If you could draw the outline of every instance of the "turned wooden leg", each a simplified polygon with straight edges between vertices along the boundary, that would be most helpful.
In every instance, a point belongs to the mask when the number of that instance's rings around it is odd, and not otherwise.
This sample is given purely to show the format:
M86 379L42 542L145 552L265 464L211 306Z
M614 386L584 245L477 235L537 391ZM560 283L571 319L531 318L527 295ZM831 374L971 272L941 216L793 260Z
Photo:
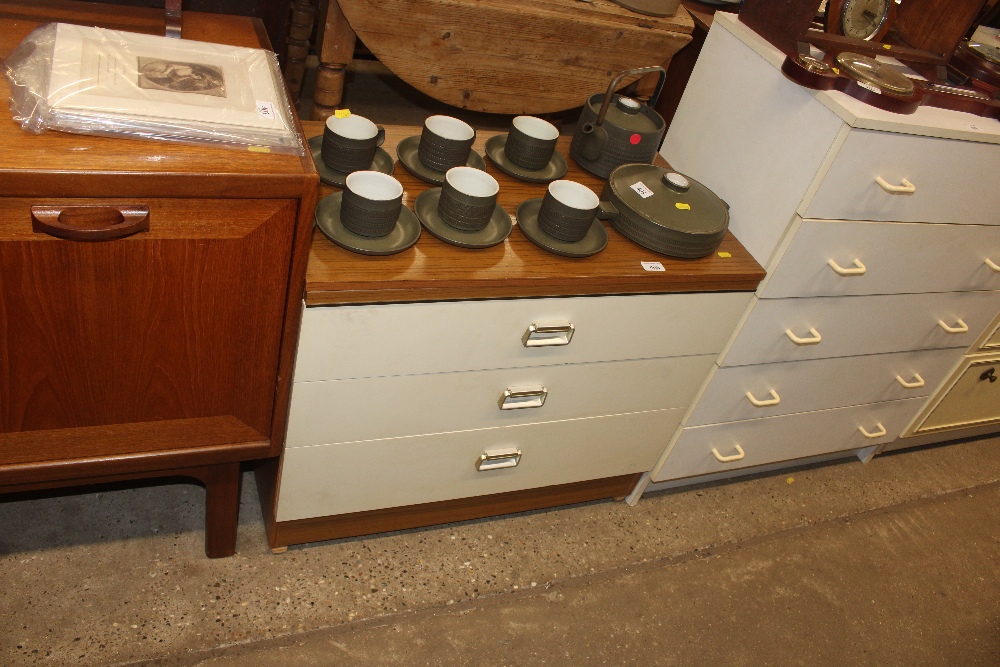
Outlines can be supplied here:
M318 36L318 49L320 64L316 74L316 83L314 91L314 104L311 116L312 120L325 120L341 105L346 69L352 59L356 41L356 36L343 14L337 0L320 0L326 3L325 15L320 24L320 32Z
M204 467L199 477L205 485L207 493L206 504L206 553L209 558L219 558L232 556L235 552L239 511L241 474L239 462Z
M293 0L290 9L290 18L286 43L284 74L286 83L293 100L297 101L301 92L310 44L309 40L311 36L315 15L315 8L312 0Z

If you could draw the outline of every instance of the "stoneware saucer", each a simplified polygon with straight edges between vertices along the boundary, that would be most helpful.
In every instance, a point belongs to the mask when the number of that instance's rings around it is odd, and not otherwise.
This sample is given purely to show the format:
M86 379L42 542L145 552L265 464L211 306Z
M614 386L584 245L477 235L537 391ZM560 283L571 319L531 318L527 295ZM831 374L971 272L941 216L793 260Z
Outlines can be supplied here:
M397 155L400 161L411 174L426 182L440 186L445 183L445 173L437 172L425 166L419 159L418 150L420 135L415 135L402 140L397 147ZM484 159L473 149L466 164L466 165L486 172L486 165Z
M462 231L451 226L442 220L438 212L438 204L443 188L432 188L420 194L413 203L418 220L428 232L440 240L453 245L466 248L486 248L503 242L512 231L512 221L509 214L497 203L490 220L484 229L473 232Z
M504 149L508 135L504 133L490 138L485 145L487 155L497 168L505 174L519 180L531 183L540 183L544 184L561 178L568 172L568 166L565 159L558 151L554 152L547 166L539 170L531 170L523 168L509 160Z
M323 198L316 207L315 217L316 225L324 235L337 245L356 253L370 255L391 255L407 249L414 245L420 237L421 231L420 224L413 212L404 206L393 230L385 237L367 237L355 234L344 227L341 218L342 193L338 192Z
M320 135L309 139L308 144L321 181L325 184L343 188L347 174L333 170L323 162L321 154L323 137ZM378 147L372 164L368 170L376 171L390 175L394 172L394 162L389 153L380 147Z
M544 232L539 226L538 217L543 198L528 199L520 205L516 212L518 227L531 242L543 249L558 255L573 258L580 258L594 255L602 251L608 243L608 234L600 220L595 217L586 235L579 242L568 242L557 239Z

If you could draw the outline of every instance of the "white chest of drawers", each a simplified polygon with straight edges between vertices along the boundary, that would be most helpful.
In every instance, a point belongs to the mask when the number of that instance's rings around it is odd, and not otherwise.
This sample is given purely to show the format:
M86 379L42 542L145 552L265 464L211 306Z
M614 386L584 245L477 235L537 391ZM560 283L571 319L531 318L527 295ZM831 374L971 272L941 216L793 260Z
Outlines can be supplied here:
M673 167L705 183L732 205L731 229L769 272L682 427L650 474L653 482L667 482L840 452L857 452L865 456L896 441L1000 311L1000 192L995 180L1000 164L1000 121L926 107L907 117L878 110L837 92L812 92L784 78L779 69L783 55L732 16L718 14L661 151Z
M286 442L280 465L260 470L270 545L278 549L290 544L367 534L626 495L659 458L740 319L765 272L730 233L715 255L697 260L674 260L653 255L609 229L609 247L590 259L565 259L539 250L516 229L504 244L481 250L455 249L425 234L412 249L387 257L363 257L338 248L316 232L307 274L306 300L297 355ZM488 166L500 184L499 203L512 213L523 200L543 195L546 186L515 182ZM406 205L428 186L396 167ZM571 165L568 177L599 191L604 183ZM387 128L386 147L419 132L419 128ZM642 261L661 261L664 271L645 271ZM320 134L323 125L306 123L307 133ZM480 152L491 133L480 133L476 147ZM568 136L556 148L568 152Z

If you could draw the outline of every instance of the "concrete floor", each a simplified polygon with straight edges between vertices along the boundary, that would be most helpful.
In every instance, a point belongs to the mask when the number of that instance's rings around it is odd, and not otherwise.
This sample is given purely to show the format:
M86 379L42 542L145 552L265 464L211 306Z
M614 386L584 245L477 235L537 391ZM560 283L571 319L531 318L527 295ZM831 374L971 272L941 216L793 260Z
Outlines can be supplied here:
M855 460L648 495L634 508L610 501L389 534L294 547L279 557L268 551L252 475L246 474L236 557L210 561L203 556L203 490L184 484L25 498L0 497L0 665L248 665L602 665L606 664L725 665L999 665L1000 651L1000 437L879 456L866 466ZM414 123L439 110L386 78L360 72L348 89L348 104L379 123ZM476 127L506 127L509 117L470 117Z
M246 476L236 557L210 561L202 555L202 489L184 484L0 502L0 661L1 665L287 665L504 664L983 665L1000 665L1000 437L879 456L866 466L856 460L649 495L634 508L610 501L396 533L294 547L281 556L267 550L252 477Z

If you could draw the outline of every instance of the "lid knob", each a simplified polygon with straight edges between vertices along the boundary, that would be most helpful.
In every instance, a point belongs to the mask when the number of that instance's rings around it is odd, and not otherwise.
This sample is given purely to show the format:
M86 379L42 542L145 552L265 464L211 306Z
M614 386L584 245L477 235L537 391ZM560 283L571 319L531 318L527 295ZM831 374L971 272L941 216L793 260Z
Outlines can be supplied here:
M682 175L676 172L665 172L662 177L662 182L670 189L677 192L686 192L690 187L690 181Z
M641 107L641 103L631 97L619 96L616 102L616 108L627 114L633 115L638 113Z

